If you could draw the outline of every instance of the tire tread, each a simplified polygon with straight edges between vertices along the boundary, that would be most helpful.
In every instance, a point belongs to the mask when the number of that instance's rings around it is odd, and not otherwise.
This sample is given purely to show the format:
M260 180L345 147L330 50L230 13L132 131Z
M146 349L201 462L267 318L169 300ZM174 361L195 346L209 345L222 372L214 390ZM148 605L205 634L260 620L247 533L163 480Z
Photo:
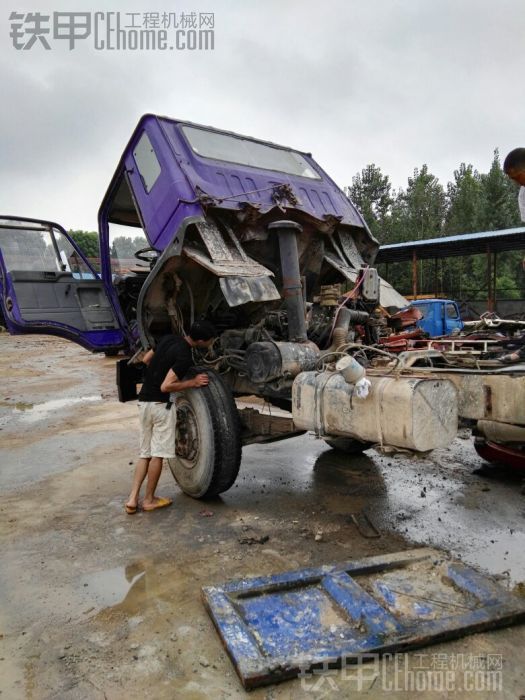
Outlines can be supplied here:
M209 378L209 384L200 389L209 409L212 421L211 427L215 446L215 455L212 478L208 488L200 498L202 499L214 497L228 490L234 483L238 475L242 455L241 426L239 415L232 393L216 372L197 366L194 370L195 373L206 371Z

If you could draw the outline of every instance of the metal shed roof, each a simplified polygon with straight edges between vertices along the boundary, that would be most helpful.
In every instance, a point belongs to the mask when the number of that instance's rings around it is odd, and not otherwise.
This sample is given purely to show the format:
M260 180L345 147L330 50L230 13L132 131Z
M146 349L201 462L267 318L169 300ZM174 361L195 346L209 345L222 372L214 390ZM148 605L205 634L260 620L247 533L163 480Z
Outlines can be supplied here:
M418 259L422 259L457 256L486 253L488 247L492 253L509 250L525 249L525 226L516 228L456 235L444 237L411 241L381 246L376 258L376 263L387 263L411 260L415 251Z

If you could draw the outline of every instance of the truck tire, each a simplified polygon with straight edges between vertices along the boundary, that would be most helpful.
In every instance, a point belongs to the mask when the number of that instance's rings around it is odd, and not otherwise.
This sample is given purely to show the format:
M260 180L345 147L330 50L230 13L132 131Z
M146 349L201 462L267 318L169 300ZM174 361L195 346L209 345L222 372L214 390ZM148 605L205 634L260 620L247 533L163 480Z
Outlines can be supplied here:
M233 484L238 474L241 458L241 427L237 408L231 392L224 384L218 375L212 371L196 368L194 374L205 370L209 377L209 384L203 387L187 390L177 399L177 423L176 458L167 460L173 475L183 492L194 498L203 499L213 497L228 490Z
M373 443L367 442L362 442L358 440L350 438L339 437L335 438L325 438L325 442L333 449L352 455L357 455L372 447Z

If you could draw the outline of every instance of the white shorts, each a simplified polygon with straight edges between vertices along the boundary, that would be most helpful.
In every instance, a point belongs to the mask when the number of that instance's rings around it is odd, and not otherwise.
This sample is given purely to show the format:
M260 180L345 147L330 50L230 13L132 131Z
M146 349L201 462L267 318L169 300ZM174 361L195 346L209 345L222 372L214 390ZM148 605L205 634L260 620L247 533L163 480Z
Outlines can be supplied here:
M167 411L165 403L143 402L138 401L140 429L140 458L156 457L167 458L175 458L176 423L176 409L174 405Z

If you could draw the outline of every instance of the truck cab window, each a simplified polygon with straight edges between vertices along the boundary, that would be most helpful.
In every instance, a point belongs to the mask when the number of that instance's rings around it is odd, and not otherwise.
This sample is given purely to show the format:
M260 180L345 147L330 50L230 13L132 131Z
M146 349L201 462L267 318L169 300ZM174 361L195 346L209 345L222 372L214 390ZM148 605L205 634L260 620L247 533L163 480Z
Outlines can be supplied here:
M140 138L135 149L133 151L133 156L143 183L146 192L149 193L160 175L161 169L160 165L148 135L144 132Z
M59 230L52 228L46 228L39 224L25 224L21 226L15 221L2 221L0 225L0 246L4 259L5 266L8 271L71 272L74 277L81 279L93 279L93 274L68 240Z
M289 174L296 175L311 179L320 179L320 177L301 154L292 150L269 145L245 138L189 126L185 126L181 128L188 140L193 151L203 157Z
M430 305L428 304L418 304L416 308L421 312L423 318L427 318L429 315Z
M458 318L458 314L455 305L450 303L446 305L446 317L450 319L456 319Z

